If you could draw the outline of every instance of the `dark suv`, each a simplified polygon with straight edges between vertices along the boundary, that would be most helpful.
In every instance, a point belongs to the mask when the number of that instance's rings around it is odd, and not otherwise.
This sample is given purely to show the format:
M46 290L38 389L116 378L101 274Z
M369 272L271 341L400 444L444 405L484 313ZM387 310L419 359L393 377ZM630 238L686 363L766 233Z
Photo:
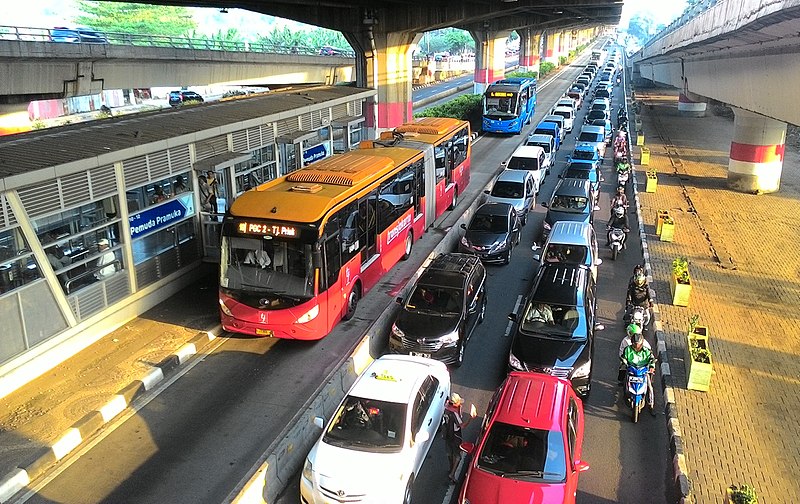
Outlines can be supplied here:
M181 90L179 91L174 91L170 92L169 97L169 104L174 107L176 107L184 103L189 102L197 102L201 103L204 101L203 97L199 94L192 91Z
M577 393L585 397L590 392L594 345L594 332L603 326L595 325L596 315L596 284L590 269L582 265L571 265L556 263L545 263L539 270L532 287L524 302L520 313L513 313L508 316L515 324L508 365L510 370L534 371L547 373L570 380Z
M546 240L555 222L562 220L568 221L593 223L594 199L594 194L592 190L592 181L585 179L564 178L559 181L549 202L543 202L542 205L548 209L543 224L541 238L542 243Z
M405 300L401 297L396 300L403 308L392 326L389 341L390 350L395 353L403 353L435 359L458 367L463 363L464 349L476 326L484 320L486 305L486 271L479 258L473 254L449 253L437 256L423 272Z

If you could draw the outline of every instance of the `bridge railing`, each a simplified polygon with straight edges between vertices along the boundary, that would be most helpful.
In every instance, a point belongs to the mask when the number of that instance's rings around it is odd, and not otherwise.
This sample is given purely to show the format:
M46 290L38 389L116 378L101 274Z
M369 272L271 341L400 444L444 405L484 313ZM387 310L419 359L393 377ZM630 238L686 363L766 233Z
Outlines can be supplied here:
M690 21L700 13L706 11L722 0L702 0L688 8L676 19L666 27L652 37L645 45L645 47L653 43L662 38L676 29L682 26Z
M73 43L96 45L101 44L204 50L213 50L233 52L253 52L277 54L323 55L331 57L355 58L355 51L338 49L332 50L327 46L319 47L277 44L265 42L246 42L144 34L106 32L88 30L82 33L80 29L58 29L6 26L0 25L0 40L12 40L30 42ZM65 41L64 33L75 34L75 40ZM90 31L91 35L85 33Z

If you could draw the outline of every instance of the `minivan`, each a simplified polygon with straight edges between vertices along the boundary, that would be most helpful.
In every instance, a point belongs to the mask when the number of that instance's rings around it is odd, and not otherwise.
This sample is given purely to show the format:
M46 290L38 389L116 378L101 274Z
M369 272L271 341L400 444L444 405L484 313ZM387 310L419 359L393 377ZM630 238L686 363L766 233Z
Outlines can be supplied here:
M561 134L559 130L559 125L553 122L543 121L538 124L536 128L533 132L533 134L542 134L549 135L554 138L556 151L560 150L561 142Z
M563 143L566 133L566 119L562 116L553 114L549 114L542 117L542 122L551 122L556 123L559 127L560 140Z
M532 146L541 147L544 152L544 162L543 166L545 169L545 174L549 174L551 168L555 163L556 158L555 147L555 140L551 135L530 134L526 141L526 146ZM542 176L542 180L544 180L544 173Z
M594 229L592 225L588 223L564 221L558 221L553 225L547 241L540 247L535 247L533 258L541 264L558 263L584 265L591 269L596 282L597 276L597 268L603 261L599 257L598 246Z
M573 105L572 107L566 106L557 106L553 111L553 115L561 115L564 119L564 126L567 133L571 133L573 129L574 122L575 116L575 109Z
M548 208L543 224L541 243L545 241L555 223L562 220L593 223L594 197L589 180L571 179L560 179L549 202L543 202L542 206Z
M528 213L535 204L535 198L539 190L537 175L531 171L524 169L504 169L496 178L491 189L483 191L487 196L486 203L507 203L513 206L522 225L526 225Z
M517 148L512 154L508 161L503 163L507 169L516 170L524 170L532 172L536 180L536 192L538 193L539 189L544 181L548 169L546 165L544 148L527 144ZM537 135L538 138L543 135Z

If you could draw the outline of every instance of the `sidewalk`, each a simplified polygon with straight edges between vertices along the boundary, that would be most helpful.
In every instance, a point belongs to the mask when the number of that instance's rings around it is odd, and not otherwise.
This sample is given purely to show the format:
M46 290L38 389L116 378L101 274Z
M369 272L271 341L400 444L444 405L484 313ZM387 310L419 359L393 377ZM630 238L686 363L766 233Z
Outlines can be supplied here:
M787 144L780 193L758 196L736 192L726 188L728 155L733 132L733 119L713 115L710 107L706 118L680 117L677 111L677 89L637 89L646 144L652 150L649 166L637 166L637 178L642 184L646 168L659 172L656 193L639 193L663 332L666 341L680 432L693 498L700 504L721 503L727 486L746 483L757 488L760 503L797 502L800 495L800 424L796 415L800 408L798 361L800 351L800 231L795 221L800 213L800 157L797 146ZM687 391L684 357L689 319L697 313L701 325L709 326L714 371L709 392ZM687 256L693 283L689 307L672 306L669 285L672 259ZM655 234L656 209L667 209L676 222L675 242L661 242ZM633 148L638 165L639 148Z

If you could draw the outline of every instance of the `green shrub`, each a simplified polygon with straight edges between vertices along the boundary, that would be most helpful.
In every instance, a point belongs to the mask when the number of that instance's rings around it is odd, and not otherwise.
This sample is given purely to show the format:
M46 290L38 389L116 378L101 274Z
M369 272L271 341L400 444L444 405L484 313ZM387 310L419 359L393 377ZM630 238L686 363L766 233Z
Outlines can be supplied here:
M559 66L562 66L566 64L568 59L567 56L559 56Z
M481 95L472 95L462 95L441 105L430 107L423 111L414 114L414 118L425 117L449 117L469 121L473 131L480 131L482 121L481 100Z
M37 119L32 123L31 127L33 130L37 130L44 129L48 126L40 119Z
M730 486L731 494L731 500L733 504L757 504L758 500L757 494L754 488L746 484Z
M555 69L555 65L553 63L549 62L541 62L540 65L539 74L540 78L544 77Z

